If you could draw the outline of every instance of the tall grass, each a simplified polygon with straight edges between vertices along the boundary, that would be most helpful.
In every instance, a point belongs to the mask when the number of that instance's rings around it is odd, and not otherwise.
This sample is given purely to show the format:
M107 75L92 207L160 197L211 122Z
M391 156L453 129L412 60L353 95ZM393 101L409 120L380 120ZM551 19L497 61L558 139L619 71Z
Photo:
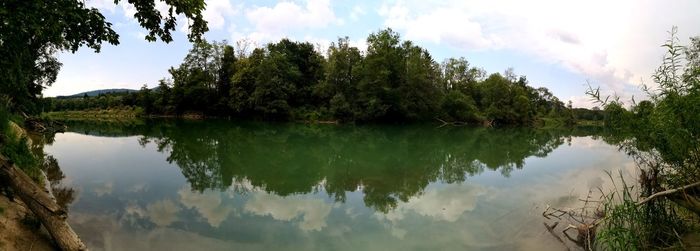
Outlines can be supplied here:
M666 199L653 200L643 204L638 204L639 198L638 189L627 183L620 172L619 178L620 184L616 183L611 173L607 172L614 186L614 191L604 194L602 202L604 218L603 225L597 236L598 246L606 250L639 250L662 249L673 249L682 248L681 234L687 231L688 227L678 214L679 209Z

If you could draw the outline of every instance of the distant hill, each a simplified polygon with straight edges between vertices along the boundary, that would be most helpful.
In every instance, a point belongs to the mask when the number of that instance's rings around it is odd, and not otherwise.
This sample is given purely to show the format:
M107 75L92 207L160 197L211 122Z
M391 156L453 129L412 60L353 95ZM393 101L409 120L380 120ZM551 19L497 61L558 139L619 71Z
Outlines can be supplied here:
M131 89L127 89L121 88L123 89L103 89L84 92L66 96L57 96L56 98L62 99L75 98L80 98L85 96L86 95L90 97L94 97L100 95L100 94L117 93L126 93L137 92L137 90Z

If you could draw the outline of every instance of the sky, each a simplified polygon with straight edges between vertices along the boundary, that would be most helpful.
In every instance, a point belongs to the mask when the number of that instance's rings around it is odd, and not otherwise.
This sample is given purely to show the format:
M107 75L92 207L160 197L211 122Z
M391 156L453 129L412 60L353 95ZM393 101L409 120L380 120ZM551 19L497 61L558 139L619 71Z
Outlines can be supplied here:
M298 41L308 41L317 45L319 51L325 51L329 44L341 37L348 36L352 45L364 50L366 37L371 33L386 28L391 28L399 33L401 37L427 49L438 62L451 57L465 57L473 66L485 68L489 73L502 72L512 67L517 75L525 75L532 86L547 88L563 101L571 100L575 107L591 107L595 105L585 94L588 84L601 88L602 93L619 95L623 101L643 99L644 95L640 90L640 84L652 85L651 76L660 63L665 51L659 46L665 42L672 27L677 26L681 44L687 44L690 36L700 36L700 0L653 1L649 0L586 1L546 0L539 1L503 0L480 1L472 0L425 1L421 0L359 0L298 0L294 1L244 0L205 0L207 8L203 14L211 30L204 35L207 40L226 40L233 45L238 41L247 40L254 46L260 46L286 38ZM113 0L85 0L87 5L99 9L120 36L120 45L104 45L100 53L84 47L75 53L62 52L58 56L63 65L56 82L44 91L45 96L68 95L96 89L155 87L160 79L168 77L168 69L181 63L191 46L186 37L188 20L180 18L171 43L148 42L144 39L146 32L133 18L134 8L125 1L115 5ZM157 8L166 10L164 2L157 2Z

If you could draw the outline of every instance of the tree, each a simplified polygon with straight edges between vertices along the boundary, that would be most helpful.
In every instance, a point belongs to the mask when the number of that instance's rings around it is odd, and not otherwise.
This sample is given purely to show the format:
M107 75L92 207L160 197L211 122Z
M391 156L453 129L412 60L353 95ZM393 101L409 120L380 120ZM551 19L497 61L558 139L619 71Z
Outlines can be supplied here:
M218 43L219 42L208 43L205 39L198 42L195 42L183 61L178 68L171 68L169 71L173 81L173 95L176 113L182 113L188 111L211 111L209 108L212 102L217 100L217 94L221 94L217 88L217 82L220 86L222 80L218 79L221 75L223 54L226 46L224 42Z
M403 119L398 105L400 97L397 91L398 88L404 80L405 73L404 68L405 65L402 48L399 46L400 40L399 34L390 29L386 29L369 35L367 39L367 54L363 63L362 78L358 85L358 101L362 106L363 112L361 118L363 120L390 120Z
M232 83L232 77L236 74L237 66L237 59L235 55L234 47L228 45L224 45L223 50L223 55L221 61L221 67L219 68L216 86L216 91L217 101L215 110L219 113L223 113L227 110L227 103L230 98L230 94Z
M452 58L445 59L441 65L441 69L443 76L443 83L442 83L444 91L456 89L468 95L473 92L473 86L478 81L484 78L485 74L484 70L476 68L471 68L469 63L465 58L461 57L456 59Z
M139 106L143 108L145 113L149 114L154 112L153 100L153 96L150 89L144 84L138 93L138 102Z
M53 0L39 1L8 0L0 2L0 56L0 91L5 99L10 99L12 108L19 111L35 112L34 104L44 88L51 85L55 80L61 65L54 56L57 51L77 51L80 47L85 46L99 52L103 43L118 44L118 34L113 30L111 25L97 9L85 7L84 1L72 0ZM129 0L136 10L134 16L140 25L148 30L147 40L154 41L158 38L166 42L172 41L171 31L175 31L177 15L184 15L190 24L190 32L188 36L191 41L199 40L202 34L208 30L202 15L205 5L203 0L168 1L168 14L160 13L156 8L153 0ZM116 5L120 0L115 0Z
M605 112L604 122L606 127L613 129L620 130L624 129L628 124L630 117L630 113L623 107L621 103L617 102L612 102L606 105L604 110Z
M349 46L349 37L339 38L337 43L332 43L327 52L327 59L325 74L323 82L316 89L316 95L325 100L329 100L329 109L333 117L343 120L354 120L360 113L357 108L357 92L356 90L360 77L359 73L361 69L362 56L357 48Z
M463 122L478 123L488 120L500 124L530 124L539 116L549 116L561 119L574 114L547 89L531 87L525 76L516 76L512 68L506 71L509 77L494 73L487 78L484 69L472 67L465 58L447 59L440 66L427 50L409 41L402 41L397 32L387 29L371 34L367 39L369 47L366 55L350 45L347 37L339 39L329 47L326 59L309 42L297 42L286 39L255 49L249 54L239 51L223 42L201 40L195 43L180 65L169 70L171 77L161 82L156 90L143 89L139 94L125 95L118 99L107 99L107 105L142 106L146 112L181 115L190 112L211 115L270 120L301 120L305 121L324 120L397 122L432 120L436 118ZM104 99L86 99L85 102L67 101L52 105L57 109L106 108ZM146 103L138 95L151 97Z
M441 105L441 110L446 113L447 117L450 121L469 122L478 122L482 120L479 114L474 101L471 97L466 95L461 92L454 90L449 91Z
M228 103L229 107L235 115L242 117L248 117L252 116L253 108L251 96L255 89L256 68L263 63L265 53L263 49L257 48L247 57L239 57L237 70L232 79L232 86L230 92L230 99Z
M167 79L161 79L157 88L156 97L154 103L155 109L161 114L171 114L174 109L171 104L172 92L172 82Z
M402 46L402 50L405 54L405 73L404 82L398 88L399 98L399 106L403 117L410 120L418 120L431 118L435 117L444 93L439 87L440 77L440 72L439 65L433 60L428 51L420 47L414 45L409 41L405 41Z

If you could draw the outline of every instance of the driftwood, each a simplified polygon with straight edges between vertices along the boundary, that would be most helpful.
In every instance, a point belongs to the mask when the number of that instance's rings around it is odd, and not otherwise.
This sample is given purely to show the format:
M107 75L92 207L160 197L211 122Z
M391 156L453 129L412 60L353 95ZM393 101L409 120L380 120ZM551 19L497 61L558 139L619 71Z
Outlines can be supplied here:
M700 182L696 182L679 188L666 190L664 191L658 192L638 202L637 205L641 205L648 202L649 201L654 199L654 198L667 196L695 187L700 186Z
M685 186L674 189L671 189L655 193L644 199L636 203L638 206L647 203L652 200L663 197L666 197L677 204L691 211L700 216L700 199L696 196L691 195L685 192L691 188L700 187L700 182L694 182L696 183L689 184Z
M67 215L66 211L61 208L47 191L38 185L29 177L6 158L0 154L0 175L5 177L13 191L27 206L37 217L48 231L60 249L69 251L80 250L87 250L87 248L72 229L66 221Z
M468 125L468 123L460 121L446 121L441 119L437 117L435 119L441 122L443 124L438 127L438 128L450 125L453 126L463 126Z
M568 249L570 249L563 240L554 230L561 222L567 225L560 233L567 239L585 250L593 250L596 236L596 230L599 224L603 223L604 216L599 207L601 205L593 206L589 206L590 203L598 203L591 199L591 192L589 191L588 195L585 199L581 199L585 204L580 208L559 209L551 207L548 205L542 213L542 216L548 220L555 222L550 225L545 222L544 225L548 232L551 234ZM569 232L571 229L576 230L576 236L572 237Z
M299 120L298 122L302 123L311 124L332 124L336 125L340 124L340 121L338 120Z
M440 128L446 126L466 126L471 124L472 123L461 121L447 121L442 119L438 117L435 117L435 119L442 123L438 128ZM484 127L493 127L495 123L494 122L493 120L485 120L480 123Z
M65 132L67 128L66 125L60 122L51 120L47 120L35 117L27 117L24 124L26 128L30 131L41 133L61 133Z

